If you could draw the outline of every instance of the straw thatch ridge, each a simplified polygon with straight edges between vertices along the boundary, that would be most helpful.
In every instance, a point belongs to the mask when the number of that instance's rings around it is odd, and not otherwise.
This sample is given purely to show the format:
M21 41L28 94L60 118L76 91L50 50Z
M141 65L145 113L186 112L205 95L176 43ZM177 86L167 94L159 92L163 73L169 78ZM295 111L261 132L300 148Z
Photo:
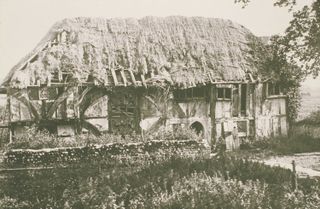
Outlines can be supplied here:
M211 18L193 17L181 17L174 16L165 18L147 17L140 19L131 19L76 18L63 20L55 24L46 36L31 53L21 60L11 71L4 81L2 86L24 88L30 85L49 82L56 74L67 73L72 77L68 82L86 82L93 80L100 84L108 86L117 84L109 79L115 76L114 70L125 70L131 73L131 77L140 78L143 74L148 84L168 84L185 87L219 81L243 81L248 79L248 72L255 73L257 69L248 62L250 56L248 43L252 35L250 31L240 25L227 20ZM133 80L128 79L126 85L134 84ZM123 80L130 74L122 72Z

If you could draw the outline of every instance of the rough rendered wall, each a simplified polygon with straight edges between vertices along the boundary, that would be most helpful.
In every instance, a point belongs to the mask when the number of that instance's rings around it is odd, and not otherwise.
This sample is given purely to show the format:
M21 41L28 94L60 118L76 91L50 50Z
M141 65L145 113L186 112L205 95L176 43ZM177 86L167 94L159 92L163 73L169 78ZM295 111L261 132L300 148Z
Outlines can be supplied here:
M262 84L259 84L256 92L256 96L257 104L255 113L256 119L256 137L270 137L284 135L282 136L287 136L287 126L286 103L286 98L283 96L278 96L264 97L262 96L263 92Z
M168 129L173 129L179 126L184 127L189 127L195 122L200 122L204 129L204 139L210 139L211 133L211 120L209 114L209 103L204 99L176 101L171 94L167 97L171 99L166 100L155 93L156 94L147 94L142 96L141 103L141 119L140 126L144 132L149 132L157 130L161 127Z
M109 97L106 95L97 100L86 110L84 114L85 120L95 126L99 131L104 132L109 130L108 110L108 105Z

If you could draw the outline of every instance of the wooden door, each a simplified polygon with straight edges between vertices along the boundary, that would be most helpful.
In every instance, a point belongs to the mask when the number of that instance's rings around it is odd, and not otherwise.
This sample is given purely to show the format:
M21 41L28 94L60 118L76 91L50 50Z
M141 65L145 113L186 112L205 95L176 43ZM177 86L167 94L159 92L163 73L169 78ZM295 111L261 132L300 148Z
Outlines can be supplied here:
M137 97L134 93L134 92L129 91L131 92L114 92L110 95L109 106L109 129L112 133L124 135L134 133L132 132L137 132L138 128L137 123Z

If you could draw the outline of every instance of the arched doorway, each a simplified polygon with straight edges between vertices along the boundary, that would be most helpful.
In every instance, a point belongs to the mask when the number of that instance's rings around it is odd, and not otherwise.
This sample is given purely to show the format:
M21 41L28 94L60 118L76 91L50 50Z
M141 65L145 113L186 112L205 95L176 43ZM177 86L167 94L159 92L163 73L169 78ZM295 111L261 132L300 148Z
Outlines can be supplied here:
M192 123L190 127L190 128L196 132L196 134L202 137L204 136L204 128L202 124L200 122L196 121L197 122Z

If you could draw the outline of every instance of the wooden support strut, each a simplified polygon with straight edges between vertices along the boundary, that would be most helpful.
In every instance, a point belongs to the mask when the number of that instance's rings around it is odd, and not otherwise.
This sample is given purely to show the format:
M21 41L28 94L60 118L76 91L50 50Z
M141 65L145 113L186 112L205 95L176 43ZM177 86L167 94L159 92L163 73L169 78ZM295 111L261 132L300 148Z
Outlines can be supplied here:
M133 73L131 69L129 70L128 70L130 74L133 84L136 86L136 81Z
M69 87L68 86L67 90L64 91L54 102L51 106L47 114L47 117L50 118L51 118L55 111L57 110L58 106L74 92L74 90L73 86Z
M39 120L40 118L40 116L38 112L31 102L20 93L22 92L20 92L10 95L15 98L22 103L27 107L30 113L31 113L35 120Z
M216 106L216 87L214 85L210 85L209 88L210 88L209 92L210 104L210 109L211 127L211 143L215 143L216 141L216 118L215 114Z
M120 73L121 75L123 80L124 86L127 86L127 81L123 68L121 71L120 69Z
M147 87L147 86L144 75L142 74L141 73L141 78L143 86Z
M115 86L118 86L118 82L116 74L114 69L112 68L111 67L111 72L114 82Z

